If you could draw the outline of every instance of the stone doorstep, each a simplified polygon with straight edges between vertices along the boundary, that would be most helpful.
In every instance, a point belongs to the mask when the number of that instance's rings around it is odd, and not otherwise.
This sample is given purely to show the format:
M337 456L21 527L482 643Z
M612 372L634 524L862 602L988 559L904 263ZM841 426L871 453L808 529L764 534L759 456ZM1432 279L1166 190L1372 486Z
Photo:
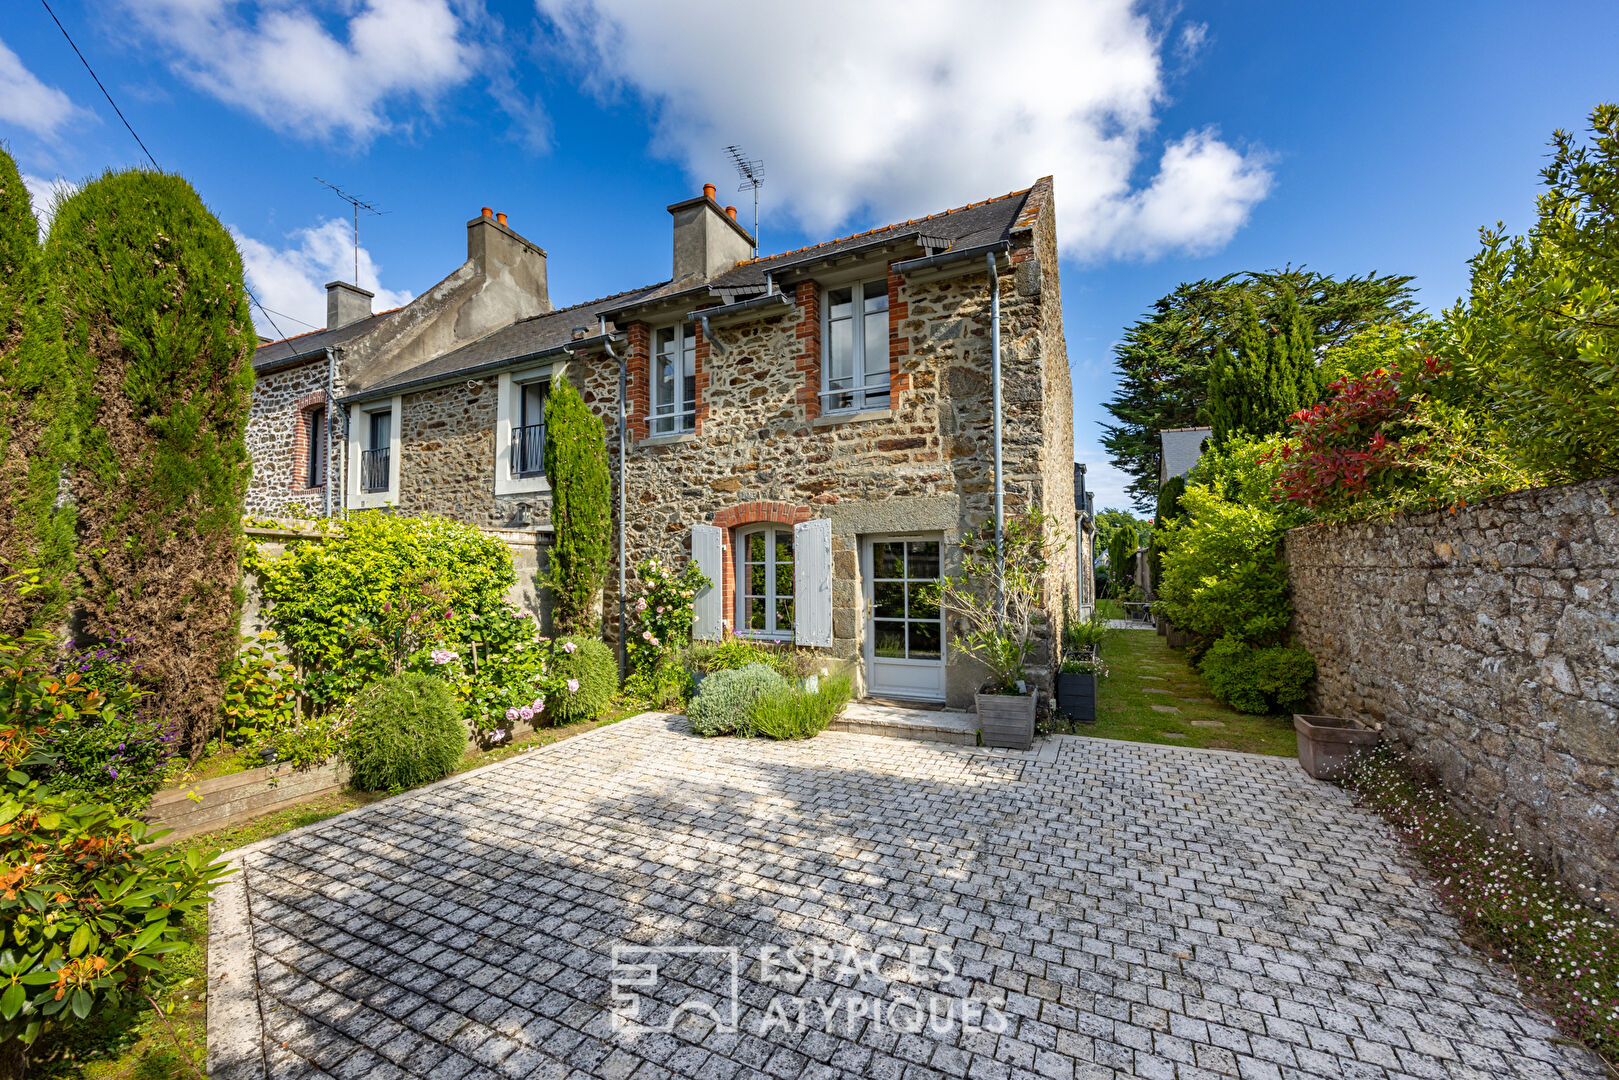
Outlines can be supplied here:
M911 708L857 701L852 703L829 726L829 730L849 733L873 735L976 746L978 741L978 722L975 715L959 711Z

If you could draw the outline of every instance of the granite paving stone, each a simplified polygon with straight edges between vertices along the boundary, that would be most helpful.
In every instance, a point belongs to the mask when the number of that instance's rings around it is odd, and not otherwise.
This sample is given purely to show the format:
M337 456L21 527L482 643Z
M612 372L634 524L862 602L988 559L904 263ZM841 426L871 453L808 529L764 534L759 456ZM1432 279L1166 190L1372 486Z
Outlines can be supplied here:
M258 1022L210 1029L210 1039L255 1044L209 1074L219 1080L280 1076L641 1080L1033 1078L1426 1077L1603 1078L1602 1064L1523 1003L1507 974L1473 952L1388 832L1336 788L1310 780L1291 759L1057 735L1024 753L830 731L808 742L694 738L680 717L649 713L257 844L237 854L246 930L214 945L240 950Z

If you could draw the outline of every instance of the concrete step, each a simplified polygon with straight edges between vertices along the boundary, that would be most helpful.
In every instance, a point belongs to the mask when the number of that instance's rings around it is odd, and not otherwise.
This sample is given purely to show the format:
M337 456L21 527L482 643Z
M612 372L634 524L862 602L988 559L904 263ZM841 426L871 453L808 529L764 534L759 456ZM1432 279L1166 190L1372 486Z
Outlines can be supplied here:
M915 709L863 701L854 701L829 726L829 730L973 746L978 742L978 721L975 714L949 710Z

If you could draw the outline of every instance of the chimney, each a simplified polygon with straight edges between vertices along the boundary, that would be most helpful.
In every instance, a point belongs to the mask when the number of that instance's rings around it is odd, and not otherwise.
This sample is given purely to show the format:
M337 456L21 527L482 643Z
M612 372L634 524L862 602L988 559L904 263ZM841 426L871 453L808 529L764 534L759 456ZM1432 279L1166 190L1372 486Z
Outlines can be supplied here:
M677 280L692 278L707 282L752 255L753 238L736 220L734 208L722 208L715 199L716 186L710 183L703 185L703 195L667 207L673 218L673 278Z
M492 281L498 281L538 300L541 313L553 310L548 295L547 256L545 251L513 230L508 223L505 212L497 214L489 207L483 207L480 216L468 222L468 261L472 263L477 274Z
M371 304L374 294L350 283L335 281L327 283L327 330L333 330L369 317L372 313Z

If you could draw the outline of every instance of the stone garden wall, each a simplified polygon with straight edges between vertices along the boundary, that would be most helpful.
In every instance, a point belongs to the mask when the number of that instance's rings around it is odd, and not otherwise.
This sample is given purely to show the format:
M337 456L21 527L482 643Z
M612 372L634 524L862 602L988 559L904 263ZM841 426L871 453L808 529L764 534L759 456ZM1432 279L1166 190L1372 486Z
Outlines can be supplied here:
M1296 607L1295 633L1318 660L1314 709L1386 724L1386 734L1436 773L1469 815L1532 846L1567 882L1596 891L1604 907L1619 911L1619 477L1514 493L1451 512L1403 516L1387 523L1296 528L1285 543Z

